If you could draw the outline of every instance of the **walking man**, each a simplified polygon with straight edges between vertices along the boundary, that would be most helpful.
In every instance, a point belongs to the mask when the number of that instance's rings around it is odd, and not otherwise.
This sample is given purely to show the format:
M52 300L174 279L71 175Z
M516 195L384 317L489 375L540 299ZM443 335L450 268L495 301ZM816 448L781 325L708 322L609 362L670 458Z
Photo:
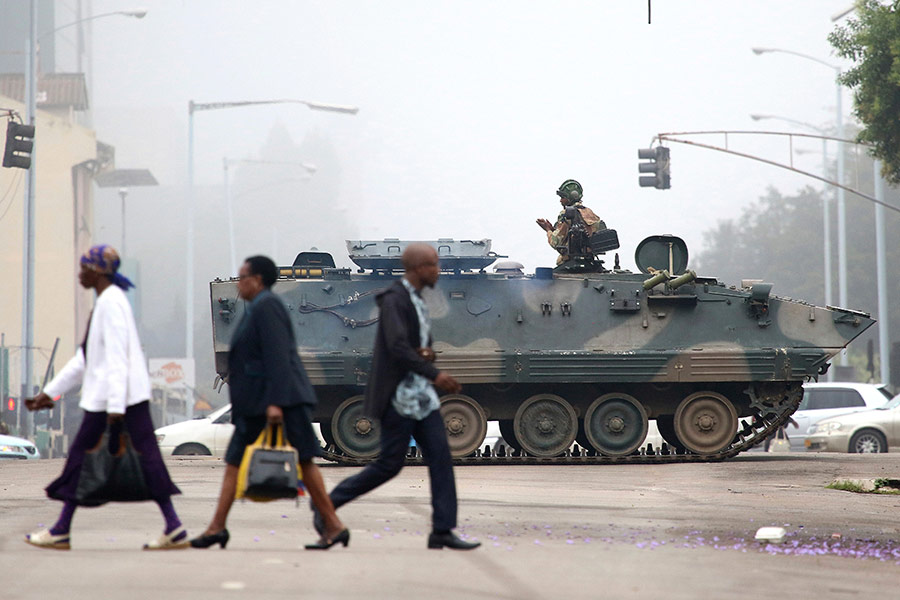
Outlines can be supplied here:
M428 548L468 550L478 547L481 543L463 541L451 531L457 524L457 498L451 457L444 423L439 411L440 402L432 384L449 393L458 393L462 387L453 377L434 366L435 354L431 348L430 321L427 307L420 295L422 288L434 286L439 277L438 255L434 248L425 243L412 243L402 254L405 276L376 297L380 313L370 377L365 395L364 413L381 421L381 447L379 456L359 473L344 480L329 494L335 509L390 480L401 471L411 435L415 439L429 468L433 513L433 530L428 539ZM316 511L313 524L320 531L325 525Z

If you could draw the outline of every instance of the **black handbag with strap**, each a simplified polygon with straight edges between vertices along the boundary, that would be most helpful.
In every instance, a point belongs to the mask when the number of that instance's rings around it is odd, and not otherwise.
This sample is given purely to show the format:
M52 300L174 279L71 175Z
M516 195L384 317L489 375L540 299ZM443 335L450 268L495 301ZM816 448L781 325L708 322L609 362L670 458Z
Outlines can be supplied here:
M110 502L139 502L153 499L149 487L146 482L140 462L140 455L134 448L127 432L121 431L117 433L107 430L96 447L85 453L76 491L76 501L82 506L97 506Z

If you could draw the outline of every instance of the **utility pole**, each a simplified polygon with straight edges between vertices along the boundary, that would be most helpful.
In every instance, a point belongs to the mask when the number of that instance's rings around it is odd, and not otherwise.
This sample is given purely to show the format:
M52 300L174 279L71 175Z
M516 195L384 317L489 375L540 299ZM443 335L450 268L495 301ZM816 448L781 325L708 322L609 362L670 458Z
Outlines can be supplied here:
M24 398L32 395L32 352L34 333L34 294L35 230L34 190L35 182L35 149L32 153L31 163L25 175L24 217L23 238L23 285L22 316L22 344L23 348L20 405ZM36 109L37 0L30 0L30 32L27 40L26 57L25 89L26 125L34 126ZM30 418L19 410L19 426L24 438L30 434Z

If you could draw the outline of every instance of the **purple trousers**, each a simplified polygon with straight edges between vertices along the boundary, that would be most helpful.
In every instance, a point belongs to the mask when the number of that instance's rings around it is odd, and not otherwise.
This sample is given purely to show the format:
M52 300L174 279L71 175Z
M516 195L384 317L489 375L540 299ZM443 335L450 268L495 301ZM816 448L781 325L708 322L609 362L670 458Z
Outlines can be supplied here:
M134 448L140 455L140 461L145 479L155 500L160 501L181 493L171 480L162 458L156 439L149 408L149 401L145 401L127 408L124 417L124 425L129 434ZM63 472L59 477L47 486L46 491L49 498L77 503L76 492L85 452L96 447L107 427L107 412L85 412L83 420L76 436L69 449L68 456Z

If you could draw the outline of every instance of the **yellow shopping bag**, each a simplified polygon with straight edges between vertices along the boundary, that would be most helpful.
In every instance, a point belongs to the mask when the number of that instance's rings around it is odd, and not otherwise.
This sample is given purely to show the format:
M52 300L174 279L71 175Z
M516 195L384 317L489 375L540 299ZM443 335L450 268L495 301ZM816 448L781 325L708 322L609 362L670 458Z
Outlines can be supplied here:
M304 495L302 484L302 473L296 449L284 443L281 425L268 424L254 443L246 447L239 470L235 498L248 498L253 501L269 501L282 498L293 498Z

